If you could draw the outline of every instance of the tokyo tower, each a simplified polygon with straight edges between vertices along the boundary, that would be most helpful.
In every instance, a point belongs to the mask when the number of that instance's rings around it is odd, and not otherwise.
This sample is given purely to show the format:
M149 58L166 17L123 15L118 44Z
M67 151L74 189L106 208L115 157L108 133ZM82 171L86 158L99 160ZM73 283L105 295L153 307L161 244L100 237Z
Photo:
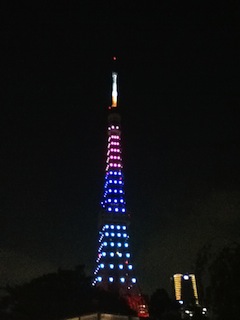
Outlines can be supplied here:
M108 121L107 136L108 134L106 165L104 191L101 206L102 208L99 221L98 238L98 247L96 263L96 267L94 273L93 285L100 287L111 292L118 292L121 296L125 298L130 308L137 312L139 317L148 317L148 310L144 299L140 292L139 287L132 262L129 240L129 234L130 216L126 207L124 184L123 164L121 150L121 118L118 109L118 74L112 71L112 102L108 109Z

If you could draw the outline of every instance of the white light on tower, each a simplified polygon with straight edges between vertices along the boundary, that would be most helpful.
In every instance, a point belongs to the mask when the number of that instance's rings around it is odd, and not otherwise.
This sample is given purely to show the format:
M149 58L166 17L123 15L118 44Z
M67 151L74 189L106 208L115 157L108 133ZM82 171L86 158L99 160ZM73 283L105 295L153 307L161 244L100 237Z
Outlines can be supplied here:
M113 72L112 75L112 107L117 107L117 95L118 97L117 88L117 73Z

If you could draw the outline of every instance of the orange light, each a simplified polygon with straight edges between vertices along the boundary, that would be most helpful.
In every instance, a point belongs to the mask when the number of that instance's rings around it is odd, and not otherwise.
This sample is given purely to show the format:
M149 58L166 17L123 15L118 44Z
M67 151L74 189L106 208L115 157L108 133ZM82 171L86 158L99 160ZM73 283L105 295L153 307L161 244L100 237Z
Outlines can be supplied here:
M118 73L114 72L112 74L112 82L113 80L112 85L112 103L111 107L117 107L117 98L118 94L117 89L117 74Z

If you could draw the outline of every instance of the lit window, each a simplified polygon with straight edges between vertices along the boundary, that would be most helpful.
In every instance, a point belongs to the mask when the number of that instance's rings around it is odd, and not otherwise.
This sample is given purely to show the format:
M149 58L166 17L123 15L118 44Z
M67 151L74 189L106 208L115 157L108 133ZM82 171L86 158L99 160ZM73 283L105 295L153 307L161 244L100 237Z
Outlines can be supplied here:
M103 246L107 246L107 242L105 242L104 241Z
M114 229L114 225L111 225L110 228L113 229Z
M117 246L120 247L121 247L121 243L117 243Z
M109 281L112 282L113 282L113 277L109 277Z
M130 258L130 253L126 253L126 257L129 258Z
M128 265L128 269L131 270L132 270L132 265Z
M122 257L122 253L118 253L118 256L121 257Z
M132 283L136 283L136 278L132 278Z
M109 233L107 232L106 231L105 236L109 236Z
M110 207L108 207L108 211L112 211L112 208Z
M97 281L100 282L102 281L102 277L98 276L100 277L97 277Z
M120 226L118 224L117 229L120 230Z
M117 233L117 237L121 237L121 233Z
M127 237L127 234L125 233L124 232L123 237Z
M100 268L104 268L104 264L100 264Z
M110 269L113 269L115 267L113 266L115 265L111 264L109 265Z
M123 226L122 229L125 230L126 230L126 226Z
M115 212L118 212L119 211L118 208L115 208Z
M123 269L123 265L121 263L119 266L119 269Z
M105 225L105 228L108 229L109 227L109 225Z
M123 208L122 211L123 212L127 211Z
M111 236L114 237L115 235L115 233L111 233Z
M128 243L126 243L123 245L127 248L128 247Z
M120 278L120 280L123 284L125 282L125 278L121 277L123 278Z
M110 252L110 256L113 257L114 255L114 253L112 252Z
M102 252L102 256L106 256L106 252Z
M114 242L111 242L110 245L112 248L114 246Z

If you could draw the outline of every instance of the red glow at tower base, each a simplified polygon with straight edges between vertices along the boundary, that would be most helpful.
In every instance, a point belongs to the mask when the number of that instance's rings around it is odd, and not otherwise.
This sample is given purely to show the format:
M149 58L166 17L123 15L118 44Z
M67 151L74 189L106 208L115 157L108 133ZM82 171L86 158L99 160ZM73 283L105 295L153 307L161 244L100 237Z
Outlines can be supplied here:
M127 302L130 308L136 312L139 318L148 318L149 316L149 314L147 306L144 297L140 295L132 295L127 297Z

